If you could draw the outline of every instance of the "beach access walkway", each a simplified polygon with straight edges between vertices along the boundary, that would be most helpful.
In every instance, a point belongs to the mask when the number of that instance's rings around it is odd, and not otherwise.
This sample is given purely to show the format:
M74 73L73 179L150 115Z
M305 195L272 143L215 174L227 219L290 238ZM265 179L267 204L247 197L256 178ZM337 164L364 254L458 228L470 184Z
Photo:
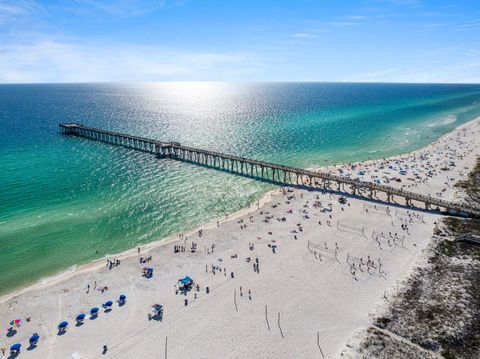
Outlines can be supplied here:
M281 185L293 185L320 190L333 191L350 196L352 195L369 200L374 200L399 205L398 198L402 201L403 205L416 209L432 210L449 214L480 218L480 209L463 204L453 202L376 183L348 178L319 171L309 170L261 161L183 145L177 142L164 142L137 136L84 126L76 123L59 124L61 134L76 136L153 154L160 158L167 158L204 166Z

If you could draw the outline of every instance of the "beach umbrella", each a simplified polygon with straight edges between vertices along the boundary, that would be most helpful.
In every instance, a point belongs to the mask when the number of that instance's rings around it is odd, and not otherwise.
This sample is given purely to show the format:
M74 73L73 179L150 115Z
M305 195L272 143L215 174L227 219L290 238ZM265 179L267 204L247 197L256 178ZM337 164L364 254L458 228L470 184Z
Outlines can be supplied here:
M104 303L103 306L106 307L110 307L114 304L113 303L112 301L108 301Z
M119 300L121 301L125 301L126 299L126 295L122 294L119 296Z
M19 351L21 347L21 344L19 343L15 343L17 344L13 344L10 348L11 351Z
M97 307L93 307L92 309L91 307L90 314L94 315L92 314L97 314L99 312L99 308Z
M11 321L10 324L11 326L16 327L20 327L21 323L21 319L15 319Z
M34 334L30 337L29 341L30 343L34 343L38 341L40 337L39 336L38 334Z
M61 322L58 326L58 328L64 329L65 328L68 326L68 322L66 321Z
M85 318L85 314L81 313L82 314L77 315L76 320L77 321L81 321Z

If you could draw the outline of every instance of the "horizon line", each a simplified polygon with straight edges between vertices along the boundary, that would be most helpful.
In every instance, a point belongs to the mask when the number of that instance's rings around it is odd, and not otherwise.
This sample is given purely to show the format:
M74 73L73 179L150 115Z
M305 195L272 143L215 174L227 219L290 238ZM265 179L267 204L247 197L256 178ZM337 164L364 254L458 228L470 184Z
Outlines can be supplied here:
M301 80L291 81L271 80L267 81L244 81L234 80L230 81L224 80L148 80L150 81L141 80L139 81L91 81L79 82L75 81L69 82L70 81L47 82L0 82L0 86L5 85L69 85L102 84L140 84L163 83L219 83L242 84L297 84L301 83L308 84L401 84L424 85L480 85L480 82L430 82L386 81L321 81L311 80L305 81Z

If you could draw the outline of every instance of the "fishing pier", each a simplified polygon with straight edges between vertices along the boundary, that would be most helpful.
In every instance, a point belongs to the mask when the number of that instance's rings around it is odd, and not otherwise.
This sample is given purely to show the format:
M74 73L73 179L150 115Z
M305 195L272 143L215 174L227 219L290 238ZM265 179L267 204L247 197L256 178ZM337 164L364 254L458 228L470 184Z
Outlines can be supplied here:
M399 204L398 199L402 201L405 206L416 208L422 208L443 211L455 215L461 215L480 218L480 209L449 201L388 186L370 182L352 179L327 173L271 163L182 145L176 142L164 142L137 136L88 127L75 123L59 124L61 134L76 136L153 154L160 158L168 158L230 172L275 183L287 185L296 185L314 189L322 189L365 198L379 200L381 194L386 202Z

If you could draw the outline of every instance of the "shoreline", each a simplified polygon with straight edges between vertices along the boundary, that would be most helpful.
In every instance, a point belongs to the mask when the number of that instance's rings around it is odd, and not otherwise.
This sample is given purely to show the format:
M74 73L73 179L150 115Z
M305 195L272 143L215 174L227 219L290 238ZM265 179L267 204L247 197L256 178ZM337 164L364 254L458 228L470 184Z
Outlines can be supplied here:
M231 221L262 208L273 200L274 195L283 187L279 187L268 191L255 202L248 206L240 209L225 216L215 218L192 229L182 232L177 232L166 237L160 238L144 244L139 244L134 247L121 252L106 255L102 257L83 264L76 264L65 269L59 270L57 273L43 277L13 290L0 295L0 303L4 303L9 300L22 294L52 286L75 276L104 267L104 260L114 257L121 260L131 258L137 254L136 248L140 247L143 253L147 253L154 249L159 248L180 240L178 235L182 234L188 237L196 233L201 229L211 229L216 227L217 220L220 224ZM379 161L396 159L416 154L422 151L427 151L442 141L475 122L480 121L480 116L458 126L434 140L434 141L425 146L412 151L378 159L341 163L333 165L320 167L316 166L308 167L308 169L329 173L334 169L347 165L372 165Z
M173 234L144 244L140 244L130 249L114 254L106 255L101 258L93 260L87 263L74 265L55 274L41 278L32 283L26 285L20 288L15 289L0 296L0 304L5 302L17 296L33 291L52 286L80 274L104 267L105 260L114 257L120 260L127 259L137 255L137 247L141 248L143 255L152 250L168 245L176 241L182 241L178 237L182 234L188 237L196 233L202 229L211 229L216 227L217 220L220 224L234 220L261 208L272 201L273 196L279 189L269 190L269 191L248 207L244 207L225 216L218 217L206 223L184 232L177 232Z
M400 157L406 157L417 154L423 151L427 151L433 147L438 143L445 140L453 135L457 132L477 121L480 121L480 116L478 116L456 127L450 131L442 135L436 139L432 142L425 146L411 151L392 156L375 159L371 159L351 162L343 163L339 163L327 166L317 167L312 167L308 168L316 171L320 171L320 169L324 169L328 170L326 173L330 172L332 169L336 169L342 166L349 165L356 165L360 164L369 165L375 164L376 162L384 160L388 160Z
M38 348L21 353L26 359L67 357L77 351L82 358L101 358L101 347L107 344L111 358L153 357L163 348L162 341L168 336L169 357L241 358L252 357L287 359L293 357L318 359L320 345L327 358L339 357L350 337L360 328L367 328L387 293L389 299L417 265L423 261L425 248L435 241L434 225L444 216L434 212L419 212L393 207L386 203L372 203L356 197L348 197L346 202L341 200L341 194L310 191L305 188L284 187L268 191L262 198L262 207L253 204L233 214L208 223L184 233L188 238L176 235L146 244L138 254L134 248L109 258L120 258L122 262L113 266L99 260L47 279L2 298L0 318L29 318L15 334L7 335L0 342L7 347L15 342L26 343L33 330L43 338ZM392 186L413 186L418 193L438 193L447 185L441 197L462 199L453 195L461 190L449 184L463 179L480 153L480 119L474 119L447 138L443 137L419 154L394 156L371 165L363 165L367 178L381 177L388 181L397 176L400 166L406 173L402 183L392 182ZM101 311L99 318L89 318L83 325L71 326L65 335L58 335L58 323L66 320L74 322L76 316L109 301L113 301L124 293L128 298L125 306L114 304L110 310ZM152 304L162 304L166 316L159 320L151 319ZM184 293L178 283L187 275L196 282L191 290ZM145 268L151 268L152 277L145 278Z

